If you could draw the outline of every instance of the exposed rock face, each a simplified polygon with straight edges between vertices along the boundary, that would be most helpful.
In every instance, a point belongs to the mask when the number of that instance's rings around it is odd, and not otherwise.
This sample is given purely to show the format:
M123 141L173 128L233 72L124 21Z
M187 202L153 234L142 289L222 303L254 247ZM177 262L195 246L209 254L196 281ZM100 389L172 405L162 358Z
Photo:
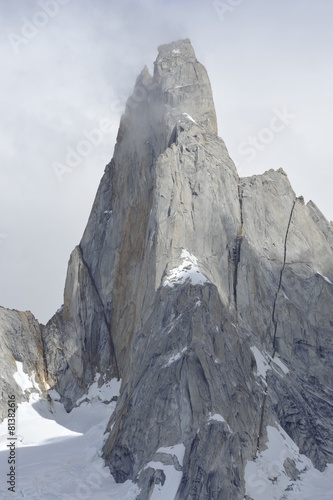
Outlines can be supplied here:
M195 186L189 187L187 177L178 179L179 187L185 180L187 192L174 199L170 212L156 191L158 186L162 197L168 182L169 196L173 196L173 175L179 176L178 148L172 145L180 134L187 136L186 147L190 148L187 160L188 169L193 169L192 162L198 153L202 156L195 161L202 166L203 151L196 153L202 134L210 134L215 141L217 128L215 111L209 80L205 69L196 59L190 41L179 43L161 47L153 79L145 68L138 79L121 122L113 159L107 167L99 188L89 221L80 245L74 251L70 260L65 289L63 310L52 319L46 329L47 359L49 373L57 377L59 391L65 396L68 409L92 380L95 371L126 378L130 359L128 352L135 333L141 325L143 312L151 302L166 266L179 258L183 244L183 212L187 212L188 229L193 232L191 216L186 203L198 194L192 194L192 189L211 191L199 167ZM219 201L217 192L214 206L205 205L212 215L212 220L217 230ZM169 217L177 240L170 235L164 235L163 219ZM211 144L212 169L218 169L219 160L213 156L219 153ZM234 183L237 189L237 175L232 162L228 160ZM201 232L207 216L197 213L201 220L197 230ZM159 232L158 245L163 247L167 239L168 249L156 249L157 232ZM184 111L193 115L193 119L204 126L195 125ZM197 130L198 138L193 141L192 125ZM239 218L239 203L233 199L234 204ZM159 254L170 252L168 260ZM90 350L88 345L90 338L95 344ZM57 339L53 348L51 339ZM173 169L168 165L174 161ZM103 353L102 358L95 351ZM222 153L227 156L225 148Z
M14 376L18 371L18 366L16 361L23 364L22 369L27 377L33 375L40 388L46 388L46 372L44 363L41 327L38 322L30 312L21 312L0 307L0 362L1 366L0 389L0 422L8 415L7 395L14 395L17 403L27 400L30 393L37 390L34 383L34 379L32 378L30 387L25 390L18 384L18 380Z
M65 287L64 304L42 331L48 379L61 395L69 411L98 372L106 378L122 377L122 388L117 407L108 427L109 434L104 449L104 458L117 481L136 480L141 488L140 500L149 498L155 484L165 481L163 470L147 464L154 462L172 465L183 474L176 499L241 499L245 497L244 470L246 463L265 447L267 425L280 424L319 470L333 460L332 384L333 372L333 228L311 201L308 205L296 197L284 171L272 171L241 180L223 142L217 135L216 118L211 89L206 71L196 58L189 39L160 47L152 77L146 67L138 78L121 121L113 159L106 167L81 244L71 254ZM183 462L161 450L176 445L185 446ZM298 475L296 466L288 459L285 466L290 478ZM261 360L266 367L262 374Z
M279 356L290 370L288 376L279 377L274 370L267 372L267 411L272 411L282 426L298 445L302 453L310 457L314 464L322 470L327 462L332 462L333 441L332 400L333 275L332 228L311 201L306 207L302 199L296 199L284 173L271 171L262 176L240 180L243 214L243 235L238 275L239 283L237 297L239 328L253 332L255 345L261 345L272 357Z

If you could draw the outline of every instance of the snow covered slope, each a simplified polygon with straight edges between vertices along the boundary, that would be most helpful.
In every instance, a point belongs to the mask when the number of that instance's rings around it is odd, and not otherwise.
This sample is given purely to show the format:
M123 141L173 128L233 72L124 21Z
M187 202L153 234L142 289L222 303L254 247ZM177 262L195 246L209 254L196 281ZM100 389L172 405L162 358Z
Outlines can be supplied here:
M58 399L57 391L50 391L48 400L43 400L36 394L32 394L29 401L19 404L16 420L17 425L16 472L16 494L8 492L4 479L9 470L7 440L8 435L6 418L0 425L0 499L24 498L37 500L60 499L70 500L79 499L96 499L133 500L139 492L139 488L130 481L120 484L116 484L107 467L106 469L100 453L106 436L103 435L109 418L117 403L112 399L118 395L120 383L113 380L98 389L97 376L94 383L90 388L87 395L78 401L79 406L73 409L71 413L67 413Z
M98 388L97 377L94 384L90 387L88 393L76 403L80 405L67 414L55 390L49 391L50 398L46 401L35 394L31 394L30 401L19 404L17 419L17 485L15 494L9 493L3 480L0 486L0 499L23 498L38 500L67 499L134 500L140 492L139 488L129 480L122 484L116 484L108 469L104 465L101 455L103 445L106 438L103 434L110 416L116 405L115 397L119 394L120 383L114 380ZM333 483L333 466L329 465L323 473L315 469L308 458L300 454L298 448L281 427L269 426L267 430L268 436L267 450L261 453L255 461L248 462L245 470L246 492L252 500L328 500L332 499ZM171 465L167 466L159 463L150 462L146 466L164 470L166 477L164 485L156 484L151 499L174 500L182 474ZM8 471L7 418L0 426L0 478L5 478ZM158 453L174 454L182 467L185 448L183 444L172 447L159 449Z
M246 491L250 498L254 500L331 500L333 497L333 465L327 465L326 469L322 473L315 469L311 461L304 455L300 454L299 449L293 441L281 427L268 426L267 431L268 438L267 449L260 453L256 459L247 463L245 470Z

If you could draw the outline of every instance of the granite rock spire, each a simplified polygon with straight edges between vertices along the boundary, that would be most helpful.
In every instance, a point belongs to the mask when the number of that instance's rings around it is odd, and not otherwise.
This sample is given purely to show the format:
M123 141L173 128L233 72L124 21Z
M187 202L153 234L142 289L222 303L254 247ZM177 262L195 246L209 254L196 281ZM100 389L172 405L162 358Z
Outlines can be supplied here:
M266 446L268 425L283 429L320 471L333 461L332 385L333 379L333 228L314 204L297 198L283 169L240 179L223 141L217 134L216 116L210 83L205 69L197 60L190 41L186 39L159 47L153 75L145 67L138 77L121 120L113 158L105 169L82 240L70 257L65 287L63 308L40 331L46 380L59 392L69 412L99 373L102 382L115 377L123 379L117 409L110 419L103 456L117 482L133 479L141 488L140 500L147 500L157 484L162 488L166 479L162 466L172 466L181 476L175 499L207 499L244 498L246 491L244 475L247 464ZM286 474L295 475L290 462L286 461Z

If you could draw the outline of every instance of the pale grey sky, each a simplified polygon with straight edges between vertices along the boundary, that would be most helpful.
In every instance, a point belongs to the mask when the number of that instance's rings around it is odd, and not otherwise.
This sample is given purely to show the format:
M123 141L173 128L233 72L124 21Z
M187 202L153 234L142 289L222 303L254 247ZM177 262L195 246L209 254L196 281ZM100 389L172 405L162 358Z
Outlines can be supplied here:
M137 75L146 63L151 69L159 44L187 37L191 39L198 58L207 68L212 84L220 132L242 177L274 168L284 167L296 193L314 201L329 220L333 219L332 184L333 179L331 137L333 100L332 33L333 3L329 0L280 0L222 0L216 1L108 0L0 0L1 115L0 124L0 304L7 307L32 311L40 321L46 322L61 304L68 259L71 251L81 238L104 167L111 160L120 115ZM63 174L61 183L54 170L59 171L59 164L66 164L66 154L78 150L82 152L73 159L72 170ZM89 137L96 144L85 150L81 143ZM102 127L103 131L96 135L91 132Z

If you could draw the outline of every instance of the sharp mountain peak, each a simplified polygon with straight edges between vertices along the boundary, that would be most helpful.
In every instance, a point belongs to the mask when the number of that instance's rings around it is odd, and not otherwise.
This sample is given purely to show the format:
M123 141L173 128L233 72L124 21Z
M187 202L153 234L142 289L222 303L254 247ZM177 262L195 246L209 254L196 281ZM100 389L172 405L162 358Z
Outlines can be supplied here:
M162 489L171 463L180 474L173 499L209 499L257 497L246 472L263 454L272 432L279 431L282 443L291 438L320 471L333 459L332 391L328 385L333 376L332 324L333 276L333 229L312 202L307 205L296 196L285 173L280 170L240 179L222 139L217 136L217 124L211 86L205 68L197 61L191 42L187 39L160 46L152 76L146 66L138 77L121 119L114 156L105 169L82 240L70 255L64 293L64 305L44 327L27 314L1 309L2 359L9 371L1 382L3 391L14 391L21 402L29 397L15 384L13 357L30 373L34 369L41 387L46 391L45 382L57 390L67 410L71 411L98 375L101 382L115 378L123 380L116 410L111 416L103 456L117 482L134 480L142 491L136 498L145 500ZM289 481L283 494L288 495L302 470L287 446L276 481ZM177 446L185 450L181 460L164 450Z

